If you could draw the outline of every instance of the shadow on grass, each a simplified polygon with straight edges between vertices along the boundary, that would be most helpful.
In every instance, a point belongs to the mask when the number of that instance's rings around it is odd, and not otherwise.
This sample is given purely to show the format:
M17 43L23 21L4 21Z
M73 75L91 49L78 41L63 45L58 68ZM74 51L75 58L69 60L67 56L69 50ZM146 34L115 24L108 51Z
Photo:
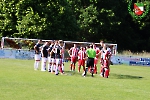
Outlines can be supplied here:
M126 75L116 74L112 73L109 75L113 78L118 79L142 79L144 77L138 76Z
M74 71L65 71L65 74L71 76L76 74L76 72Z
M84 72L71 71L65 71L65 75L72 76L82 76L82 73ZM91 74L88 72L86 76L89 77L91 77Z

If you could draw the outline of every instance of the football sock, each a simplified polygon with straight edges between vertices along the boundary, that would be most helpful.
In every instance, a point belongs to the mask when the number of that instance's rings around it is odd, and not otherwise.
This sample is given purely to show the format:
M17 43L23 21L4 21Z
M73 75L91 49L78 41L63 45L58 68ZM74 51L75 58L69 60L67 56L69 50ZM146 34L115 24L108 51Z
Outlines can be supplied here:
M51 73L53 73L53 65L51 65Z
M55 74L58 74L58 66L56 66L55 69Z
M37 61L36 64L36 69L38 69L40 61Z
M63 67L59 66L59 69L61 73L63 73L62 68Z
M34 64L34 69L36 69L37 65L37 61L35 61Z
M83 70L85 71L85 66L83 66Z
M62 71L64 71L64 64L62 64Z
M105 69L105 77L108 78L109 72L109 71L106 67Z
M78 66L78 72L80 72L81 66Z
M72 65L74 64L70 64L70 69L72 72Z
M50 63L48 63L48 71L50 71Z
M73 71L75 71L75 63L73 66Z

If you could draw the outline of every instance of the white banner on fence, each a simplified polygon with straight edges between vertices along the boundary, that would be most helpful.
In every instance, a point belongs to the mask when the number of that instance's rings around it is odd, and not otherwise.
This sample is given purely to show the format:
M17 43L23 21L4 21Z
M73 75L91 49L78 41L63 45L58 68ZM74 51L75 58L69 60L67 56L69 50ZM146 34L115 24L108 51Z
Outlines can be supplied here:
M25 50L21 50L7 49L0 49L0 58L6 58L19 59L34 59L34 51Z
M112 63L115 64L123 64L134 65L149 66L150 66L150 58L135 57L133 56L117 56L113 55L111 58ZM5 58L20 59L34 59L34 51L32 50L33 51L25 50L20 50L16 49L18 50L12 49L0 49L0 58Z

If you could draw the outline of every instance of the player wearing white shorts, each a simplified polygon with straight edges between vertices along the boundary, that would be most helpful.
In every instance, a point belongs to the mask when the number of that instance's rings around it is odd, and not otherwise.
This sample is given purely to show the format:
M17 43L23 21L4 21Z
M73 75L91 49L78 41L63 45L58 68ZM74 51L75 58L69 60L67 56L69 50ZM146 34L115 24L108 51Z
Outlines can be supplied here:
M62 74L61 61L62 63L61 58L61 48L59 44L58 45L58 41L56 41L55 44L54 49L53 49L55 53L56 65L55 71L55 75L58 75L59 73L58 71L59 69Z
M37 70L38 69L41 57L40 49L42 40L38 40L38 41L34 47L35 53L34 60L35 58L34 66L34 70Z
M65 54L64 42L61 40L59 40L59 44L61 48L61 65L62 73L64 73L64 52Z
M110 69L109 64L110 64L111 50L112 49L108 48L104 43L104 46L102 50L103 66L101 68L101 74L99 74L103 77L104 77L108 78Z
M41 51L42 57L41 71L46 71L46 66L48 55L48 42L44 42L46 43L44 44Z
M55 62L55 55L53 51L52 53L52 50L54 46L54 41L51 41L51 44L48 49L48 71L53 73L54 67L53 69Z

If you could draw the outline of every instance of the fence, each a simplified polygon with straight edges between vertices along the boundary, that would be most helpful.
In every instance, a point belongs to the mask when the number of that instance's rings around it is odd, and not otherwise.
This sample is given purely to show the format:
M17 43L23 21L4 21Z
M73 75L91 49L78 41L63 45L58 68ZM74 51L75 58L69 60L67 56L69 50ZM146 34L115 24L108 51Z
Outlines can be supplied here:
M25 59L29 60L34 59L34 50L29 50L13 49L0 49L0 58L4 58L19 59ZM150 66L150 58L145 58L130 56L119 56L113 55L111 59L112 63L115 64L125 64L129 65L144 66ZM67 50L65 54L66 55L68 55Z
M34 51L32 50L27 50L13 49L0 49L0 58L6 58L19 59L29 59L27 60L31 59L34 59Z

